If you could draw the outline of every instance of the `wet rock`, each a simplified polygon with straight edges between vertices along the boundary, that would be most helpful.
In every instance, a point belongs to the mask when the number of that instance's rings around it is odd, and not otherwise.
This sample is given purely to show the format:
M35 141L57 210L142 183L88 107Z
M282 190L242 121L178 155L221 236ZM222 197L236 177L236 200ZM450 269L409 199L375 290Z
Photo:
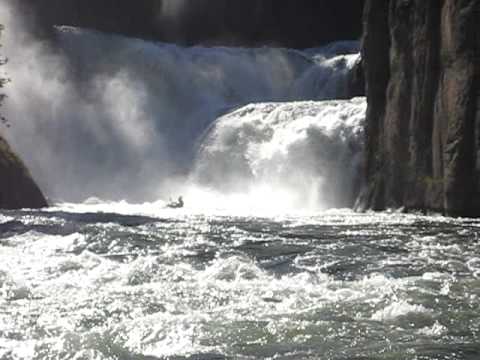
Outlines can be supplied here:
M361 58L359 58L352 69L350 71L347 80L347 98L360 97L365 97L365 79L363 66L363 62Z

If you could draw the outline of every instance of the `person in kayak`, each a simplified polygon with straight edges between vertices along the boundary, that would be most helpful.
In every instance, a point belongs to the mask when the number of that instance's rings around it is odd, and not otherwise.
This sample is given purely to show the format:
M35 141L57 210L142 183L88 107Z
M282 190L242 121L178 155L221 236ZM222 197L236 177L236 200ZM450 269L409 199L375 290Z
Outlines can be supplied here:
M177 201L170 201L167 205L168 208L183 208L184 206L184 201L182 196L180 196Z

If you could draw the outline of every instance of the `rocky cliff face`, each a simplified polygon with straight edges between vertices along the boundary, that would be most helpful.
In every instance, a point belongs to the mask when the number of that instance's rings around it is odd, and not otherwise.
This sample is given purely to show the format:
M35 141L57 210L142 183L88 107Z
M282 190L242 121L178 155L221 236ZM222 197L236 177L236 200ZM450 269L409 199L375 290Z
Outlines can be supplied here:
M361 198L362 206L379 210L389 207L440 211L450 215L471 216L480 216L480 34L480 0L366 0L364 18L363 56L368 98L367 123L367 186Z
M15 155L6 141L0 136L0 209L7 209L34 208L39 208L47 206L47 202L45 198L20 159Z
M361 38L361 17L364 0L301 0L234 0L86 0L10 0L24 5L23 13L30 12L42 25L68 25L84 27L138 37L189 45L193 44L250 46L255 45L275 45L296 48L312 47L338 40L348 40Z

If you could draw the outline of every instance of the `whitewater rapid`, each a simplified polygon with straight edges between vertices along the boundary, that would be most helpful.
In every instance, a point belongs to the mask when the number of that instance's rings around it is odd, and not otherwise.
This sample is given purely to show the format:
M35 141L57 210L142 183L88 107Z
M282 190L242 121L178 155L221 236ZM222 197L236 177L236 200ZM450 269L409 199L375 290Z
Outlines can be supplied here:
M0 359L11 360L81 359L87 360L128 359L142 360L315 359L475 360L479 355L480 313L479 301L480 251L478 243L479 221L397 214L356 214L347 210L295 215L239 215L183 210L175 212L157 207L99 203L61 205L46 211L1 212L0 220Z
M275 48L182 47L170 44L158 43L70 27L57 27L55 49L51 45L33 39L13 22L7 25L4 44L10 59L6 69L14 80L9 86L9 98L3 109L12 126L6 133L7 138L24 159L46 195L56 201L83 201L90 197L135 202L152 201L187 192L199 185L190 183L201 178L204 193L223 181L223 174L199 151L211 145L202 143L210 140L209 131L218 131L217 125L227 117L233 116L243 123L250 123L253 133L260 134L266 126L274 133L278 130L282 137L297 137L297 147L317 156L320 145L314 141L325 139L324 153L340 150L339 163L347 161L343 145L355 143L354 148L360 151L359 134L352 130L352 139L348 140L328 134L328 129L297 118L299 111L320 121L323 113L343 121L350 108L365 109L365 100L335 106L320 101L347 97L348 72L358 59L358 42L340 42L322 48L303 51ZM290 116L295 126L260 124L256 120L264 110L259 106L239 117L238 108L266 102L288 103L283 111L286 120ZM321 160L314 162L306 160L298 163L297 178L304 175L308 178L327 173L332 169L312 169L321 165ZM306 204L304 197L322 187L308 183L308 190L290 194L292 204ZM344 185L347 194L355 187L355 176L350 167L334 166L333 173L342 167L347 171L342 177L352 179ZM266 171L254 186L275 189L276 182L267 183ZM206 168L221 176L205 184L204 173L198 173ZM234 144L225 153L220 163L228 162L239 147ZM265 154L260 154L263 168L272 170L276 161L272 156L270 165ZM292 159L300 154L293 148L284 147L270 152L293 151L283 157ZM221 196L237 196L223 183ZM245 178L244 188L252 192L252 180ZM343 207L347 202L340 198L334 205ZM287 196L285 188L291 193L292 186L277 189ZM251 152L258 144L254 138L249 146ZM258 167L250 154L252 168ZM308 206L323 195L315 196ZM328 198L322 206L333 203ZM232 132L238 131L232 122ZM327 181L319 177L316 182ZM329 167L333 159L327 159ZM275 140L268 145L275 146Z

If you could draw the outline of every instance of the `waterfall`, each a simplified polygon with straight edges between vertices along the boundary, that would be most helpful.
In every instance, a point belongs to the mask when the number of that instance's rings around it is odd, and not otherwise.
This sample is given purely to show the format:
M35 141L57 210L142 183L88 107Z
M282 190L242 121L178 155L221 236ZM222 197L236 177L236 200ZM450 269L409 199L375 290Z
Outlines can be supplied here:
M50 47L26 36L13 38L13 30L4 41L11 60L6 69L14 80L9 88L9 100L5 108L5 114L13 125L7 136L15 148L24 158L45 192L55 199L79 201L92 196L113 200L146 201L168 196L188 180L209 186L216 183L225 191L232 191L233 174L239 174L250 186L255 178L264 182L268 177L296 173L291 182L307 174L310 180L328 170L319 168L325 160L331 171L336 154L318 156L319 152L337 152L341 164L354 158L355 154L345 155L352 150L360 152L358 122L352 127L335 125L333 130L326 124L324 116L348 121L349 111L353 111L357 119L364 105L361 99L346 104L315 102L345 97L348 71L358 58L358 42L341 42L322 48L301 51L279 48L182 47L170 44L151 42L71 27L57 27L57 51ZM211 179L216 175L224 177L207 159L222 157L219 152L211 150L218 144L212 139L217 136L223 147L228 146L228 132L232 132L232 141L236 141L247 133L250 126L252 133L243 139L252 143L244 145L232 144L222 161L229 162L232 157L250 156L248 163L236 162L229 165L227 180ZM250 154L258 149L272 152L271 158L264 154L255 159ZM290 133L297 137L292 144L283 143L280 138ZM316 169L293 171L295 163L302 167L312 166ZM275 170L282 157L289 162L284 168ZM295 161L303 152L309 154L302 163ZM263 143L257 139L268 133L269 138ZM325 141L333 143L331 147L316 141ZM317 181L325 181L326 177L318 177ZM241 115L250 112L253 117Z
M262 204L292 208L306 207L311 209L336 206L350 206L353 199L354 187L358 185L362 160L363 144L363 133L366 105L364 98L357 98L347 101L298 102L251 104L219 118L203 143L195 163L194 182L224 193L252 194L257 207Z

